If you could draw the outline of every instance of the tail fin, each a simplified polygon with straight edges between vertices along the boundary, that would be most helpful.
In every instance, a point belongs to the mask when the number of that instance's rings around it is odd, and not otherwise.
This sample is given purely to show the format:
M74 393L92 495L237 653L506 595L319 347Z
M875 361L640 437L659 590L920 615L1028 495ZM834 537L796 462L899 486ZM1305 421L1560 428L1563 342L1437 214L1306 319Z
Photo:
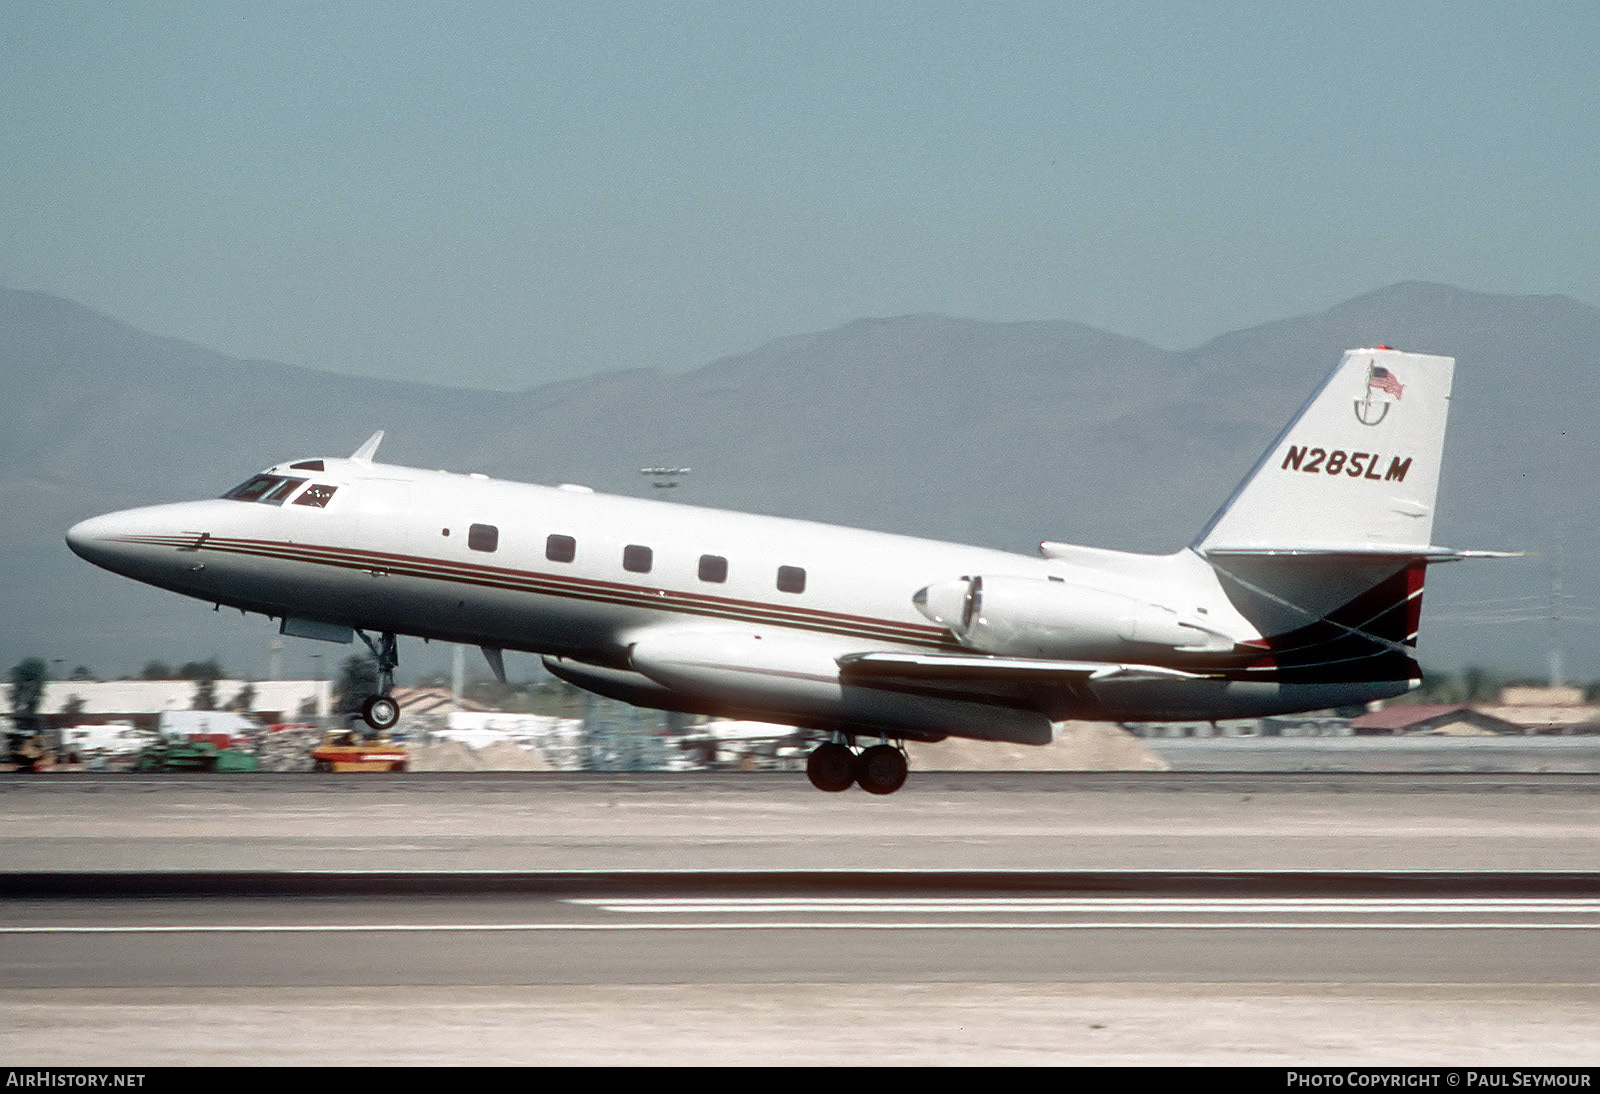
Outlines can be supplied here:
M1237 608L1259 628L1266 657L1257 670L1289 682L1416 680L1421 674L1412 655L1417 638L1424 575L1427 564L1471 555L1432 545L1433 522L1454 365L1453 358L1407 353L1381 347L1349 351L1191 546L1210 563Z
M1195 541L1193 548L1203 555L1265 554L1269 555L1324 554L1430 557L1432 529L1455 359L1379 348L1350 350Z

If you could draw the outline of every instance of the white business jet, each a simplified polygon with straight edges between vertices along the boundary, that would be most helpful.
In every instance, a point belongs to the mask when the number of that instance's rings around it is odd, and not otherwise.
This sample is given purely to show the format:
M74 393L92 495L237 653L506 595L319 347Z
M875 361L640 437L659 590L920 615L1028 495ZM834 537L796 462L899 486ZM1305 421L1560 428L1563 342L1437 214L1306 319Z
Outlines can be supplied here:
M393 726L400 714L390 693L399 634L478 645L503 679L503 649L536 652L554 675L597 693L650 708L798 725L819 734L807 771L817 788L893 793L907 778L903 741L961 737L1045 745L1062 719L1146 720L1248 717L1356 704L1403 694L1421 677L1414 653L1426 565L1476 555L1430 543L1454 360L1381 348L1350 351L1190 547L1162 557L1043 542L1039 557L793 520L376 463L381 430L347 459L309 458L274 465L218 498L128 510L80 522L65 537L75 553L108 570L197 599L275 618L283 634L347 643L359 635L378 660L381 685L362 713L375 730Z

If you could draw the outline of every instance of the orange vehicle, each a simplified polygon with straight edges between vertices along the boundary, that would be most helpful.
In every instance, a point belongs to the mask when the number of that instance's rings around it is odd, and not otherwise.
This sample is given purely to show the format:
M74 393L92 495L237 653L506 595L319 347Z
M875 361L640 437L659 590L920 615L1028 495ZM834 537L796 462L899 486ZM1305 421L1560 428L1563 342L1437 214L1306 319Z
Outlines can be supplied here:
M408 752L404 746L394 743L385 735L371 740L349 732L329 733L311 753L315 770L321 772L392 772L407 770Z

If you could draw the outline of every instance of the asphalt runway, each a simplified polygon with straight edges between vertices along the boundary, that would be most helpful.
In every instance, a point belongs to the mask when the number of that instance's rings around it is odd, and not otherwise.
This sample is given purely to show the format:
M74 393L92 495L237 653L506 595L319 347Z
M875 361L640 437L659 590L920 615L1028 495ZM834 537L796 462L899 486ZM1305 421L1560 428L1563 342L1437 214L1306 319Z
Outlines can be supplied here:
M1 781L0 1037L8 1063L131 1066L170 1063L1227 1063L1301 1065L1592 1065L1600 1055L1600 885L1594 873L1600 776L922 774L893 798L818 794L795 775L270 777L72 776ZM112 870L122 879L90 897L67 898L18 882L28 873L104 881ZM164 891L199 876L213 882L187 898ZM251 889L217 871L274 880Z

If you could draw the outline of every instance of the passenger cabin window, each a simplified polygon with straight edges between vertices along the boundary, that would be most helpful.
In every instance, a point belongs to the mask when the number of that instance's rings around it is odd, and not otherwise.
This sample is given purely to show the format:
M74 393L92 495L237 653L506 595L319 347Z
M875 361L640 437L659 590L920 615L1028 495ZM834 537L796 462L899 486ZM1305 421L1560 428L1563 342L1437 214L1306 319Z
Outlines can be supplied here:
M469 528L468 545L470 549L485 552L493 552L497 550L498 542L498 527L484 524L472 524Z
M623 566L626 571L637 573L647 573L651 571L653 563L653 552L651 548L639 545L626 545L623 554Z
M312 484L294 500L293 504L319 508L325 507L337 488L333 486L324 484Z
M720 583L727 581L728 563L726 557L711 555L700 556L698 575L701 581Z
M776 587L780 591L791 593L801 593L805 591L806 585L806 572L804 568L792 566L779 566L777 573Z
M547 537L546 556L548 560L558 562L571 562L575 559L576 547L576 542L574 537L558 534L553 534Z

